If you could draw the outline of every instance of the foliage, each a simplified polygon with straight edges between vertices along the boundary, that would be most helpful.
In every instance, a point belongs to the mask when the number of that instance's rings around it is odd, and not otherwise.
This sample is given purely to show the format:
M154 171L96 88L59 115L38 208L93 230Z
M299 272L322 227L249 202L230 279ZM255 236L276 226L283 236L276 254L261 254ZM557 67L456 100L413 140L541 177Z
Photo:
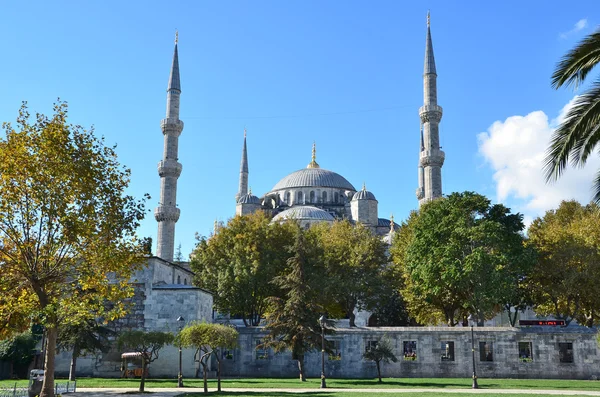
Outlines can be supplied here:
M208 393L207 375L209 360L210 356L215 353L217 348L234 349L237 345L238 333L234 328L219 324L210 324L202 322L196 322L185 327L180 333L178 337L178 342L184 347L192 347L196 349L196 356L203 368L204 393ZM215 356L219 362L218 381L218 392L221 388L220 369L220 359L216 353Z
M566 201L561 203L558 209L549 211L541 218L535 219L529 229L529 244L539 251L539 259L532 275L531 286L536 301L535 312L544 315L552 315L565 320L567 324L575 318L582 325L592 326L599 323L600 305L600 297L596 291L600 282L600 228L600 208L594 204L584 206L574 201Z
M139 391L143 393L144 389L147 365L152 362L158 359L160 350L167 345L171 344L174 339L173 335L165 332L155 331L146 332L141 330L128 330L120 333L116 343L120 351L126 349L132 352L139 353L142 361L142 372Z
M599 147L600 133L600 79L596 79L590 88L576 97L564 120L554 132L547 152L545 168L547 180L557 180L561 175L569 162L575 167L584 165L589 157ZM557 89L563 86L573 85L577 87L584 82L588 74L600 61L600 29L587 36L561 59L552 76L552 86ZM600 204L600 170L595 180L593 188L595 192L594 199L596 203Z
M59 327L57 347L60 350L72 350L72 355L69 380L74 382L76 374L76 366L77 358L82 354L93 354L99 351L104 352L108 352L111 344L110 338L114 336L115 332L108 328L100 324L97 320L90 319L78 324L71 324Z
M234 217L209 239L201 237L191 257L190 267L196 272L195 284L213 292L215 308L220 312L241 315L245 325L257 326L267 310L268 297L280 295L279 288L270 281L281 273L290 254L283 247L290 245L293 240L293 228L288 224L270 223L270 219L262 210L254 214Z
M355 326L354 309L373 309L383 292L384 281L382 277L384 266L388 261L385 244L380 237L374 234L367 228L361 224L353 225L347 220L333 222L332 226L325 222L312 226L316 233L323 252L322 258L326 271L328 299L336 303L350 320L350 327Z
M31 362L34 356L36 346L40 338L29 331L23 333L16 335L11 338L0 341L0 361L3 361L12 363L11 371L16 371L21 376L26 375L27 367Z
M109 320L124 314L123 299L132 294L127 282L131 273L141 261L141 248L135 237L135 231L144 215L144 204L125 194L128 186L130 171L119 165L114 148L105 146L103 140L95 137L93 132L67 123L67 103L59 102L54 105L54 113L50 118L39 113L32 121L25 103L21 107L15 128L9 123L2 124L7 136L0 140L0 337L26 329L32 321L44 325L47 335L46 368L49 375L45 377L41 397L54 396L54 359L58 324L76 323L89 318L102 317ZM110 308L104 304L107 299L114 303Z
M323 305L319 303L324 284L323 269L319 262L319 258L322 254L317 243L317 234L312 230L306 231L296 225L296 234L295 241L290 251L293 255L287 262L287 268L284 274L275 278L274 282L284 293L283 297L271 297L272 307L266 318L266 329L270 334L265 338L264 347L273 348L277 353L289 349L292 353L292 359L298 361L300 380L305 382L304 358L305 354L320 347L322 342L321 328L318 320L324 309Z
M489 200L483 196L472 192L451 194L447 197L432 201L422 206L419 213L412 214L407 222L402 225L393 243L392 252L393 259L404 280L403 294L411 311L420 323L436 323L441 317L451 326L457 325L459 318L464 318L470 313L475 314L480 322L495 315L504 305L513 306L523 300L521 296L515 295L511 290L524 291L519 286L524 283L534 260L531 250L524 247L522 231L524 227L521 214L510 214L510 210L499 204L491 205Z
M363 358L366 360L375 362L376 364L378 375L378 381L382 382L381 374L381 370L380 366L381 362L385 363L394 362L394 363L398 361L397 357L393 354L393 348L391 342L387 337L377 342L376 346L369 349L363 354Z

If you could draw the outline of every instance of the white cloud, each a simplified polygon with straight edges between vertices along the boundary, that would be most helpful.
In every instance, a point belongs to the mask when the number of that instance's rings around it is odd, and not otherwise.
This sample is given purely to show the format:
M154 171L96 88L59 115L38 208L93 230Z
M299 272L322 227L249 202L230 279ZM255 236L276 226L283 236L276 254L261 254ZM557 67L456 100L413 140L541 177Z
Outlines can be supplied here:
M586 27L587 27L587 18L583 18L585 19L581 19L575 23L573 28L570 30L566 32L560 33L560 38L564 39L573 34L582 30Z
M551 121L543 111L534 111L525 116L512 116L503 121L496 121L485 131L478 135L479 152L494 171L494 179L496 186L497 200L524 214L528 224L532 218L543 215L545 211L557 207L562 200L574 199L587 204L592 198L592 184L596 173L600 166L600 156L590 156L585 167L575 169L569 166L557 182L550 184L545 183L543 169L545 153L554 129L565 116L575 99L574 97L559 113L557 117Z

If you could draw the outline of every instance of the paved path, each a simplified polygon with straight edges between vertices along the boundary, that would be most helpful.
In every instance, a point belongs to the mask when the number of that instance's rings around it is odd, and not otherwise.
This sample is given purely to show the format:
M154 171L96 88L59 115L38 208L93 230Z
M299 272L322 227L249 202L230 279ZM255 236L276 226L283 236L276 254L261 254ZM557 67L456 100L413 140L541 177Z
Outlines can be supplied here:
M379 389L375 388L367 389L336 389L332 388L322 389L296 389L274 388L224 388L223 391L234 392L268 392L295 393L300 394L310 392L347 392L361 394L376 393L417 393L432 392L454 394L452 393L489 394L493 393L502 394L564 395L600 396L600 391L567 390L569 389L554 390L532 389L461 389L439 388L412 388L390 389ZM137 388L106 389L92 388L78 388L76 393L69 393L69 396L94 397L114 397L118 395L123 395L127 392L126 396L143 396L144 394L131 393L137 391ZM189 388L187 387L183 389L173 388L147 388L146 391L154 392L154 395L164 397L173 397L185 393L203 393L203 388ZM216 391L216 388L209 388L209 391Z

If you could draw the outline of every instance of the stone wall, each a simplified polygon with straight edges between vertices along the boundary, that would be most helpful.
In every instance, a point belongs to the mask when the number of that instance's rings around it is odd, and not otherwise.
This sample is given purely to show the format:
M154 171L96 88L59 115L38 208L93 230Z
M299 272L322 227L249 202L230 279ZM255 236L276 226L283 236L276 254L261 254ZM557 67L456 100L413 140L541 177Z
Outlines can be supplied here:
M477 375L484 378L546 378L589 379L600 374L600 357L596 341L596 331L578 327L566 328L541 328L475 327L474 335ZM328 377L359 378L376 376L375 364L364 360L362 356L369 342L389 337L399 362L382 365L382 375L386 377L470 377L472 373L471 338L470 328L424 327L382 327L378 328L355 328L337 329L336 333L326 338L337 342L339 353L334 360L326 356L326 372ZM237 328L240 333L239 346L223 364L223 376L275 376L294 377L298 375L297 364L291 357L291 352L275 354L271 351L256 351L255 346L264 334L260 328ZM313 352L306 356L306 369L309 377L320 377L320 352ZM573 343L573 363L560 362L559 343ZM519 359L519 342L530 342L532 349L531 359ZM494 361L481 361L479 341L492 347L491 355L487 357ZM416 358L404 357L405 342L415 342ZM453 345L452 359L444 359L447 345Z

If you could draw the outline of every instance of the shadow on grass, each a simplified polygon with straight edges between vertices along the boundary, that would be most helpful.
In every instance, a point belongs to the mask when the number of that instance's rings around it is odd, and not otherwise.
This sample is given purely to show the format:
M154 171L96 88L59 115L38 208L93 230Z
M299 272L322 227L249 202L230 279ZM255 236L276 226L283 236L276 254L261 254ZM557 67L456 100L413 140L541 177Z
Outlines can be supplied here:
M336 382L332 380L328 383L329 387L340 388L348 388L348 386L361 386L365 388L471 388L471 385L464 382L447 382L442 383L432 382L414 382L389 379L380 383L375 380L366 380L353 380L349 382Z
M291 396L298 396L298 393L290 392L225 392L227 391L220 392L216 392L202 393L187 393L176 397L197 397L205 395L232 396L261 396L268 397ZM324 397L333 397L340 394L335 392L304 392L299 395L303 396Z

